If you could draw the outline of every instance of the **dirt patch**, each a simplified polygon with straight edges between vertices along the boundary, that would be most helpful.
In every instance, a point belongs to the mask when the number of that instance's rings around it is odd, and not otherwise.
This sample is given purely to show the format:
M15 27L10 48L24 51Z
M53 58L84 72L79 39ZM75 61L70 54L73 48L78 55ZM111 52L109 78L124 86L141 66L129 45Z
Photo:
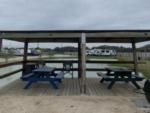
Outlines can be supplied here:
M149 111L147 110L137 108L134 104L130 99L126 97L112 96L107 97L103 96L100 97L96 96L18 96L1 96L0 99L0 113L45 113L43 112L48 113L149 113Z

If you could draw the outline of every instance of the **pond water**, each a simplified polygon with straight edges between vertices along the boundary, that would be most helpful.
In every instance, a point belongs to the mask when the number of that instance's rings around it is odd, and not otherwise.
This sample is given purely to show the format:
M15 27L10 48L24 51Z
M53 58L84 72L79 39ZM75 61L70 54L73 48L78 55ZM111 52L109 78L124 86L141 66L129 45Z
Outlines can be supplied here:
M4 79L0 79L0 88L8 84L9 83L10 83L19 78L20 78L21 74L21 72L18 73L13 75L5 78ZM23 66L19 65L15 65L13 66L6 67L4 68L0 68L0 75L11 72L12 71L14 71L21 68Z
M0 88L8 84L9 83L13 82L15 80L20 78L21 74L21 72L18 73L3 79L0 79ZM14 65L16 66L11 66L3 68L0 68L0 75L11 72L12 71L14 71L21 68L22 65ZM89 68L104 68L109 66L106 64L87 64L86 67ZM56 63L49 63L45 65L48 65L46 66L61 68L63 67L62 64ZM87 71L86 73L86 77L97 77L96 72L91 72ZM75 76L73 77L77 77L78 76L78 72L76 71L75 70L73 74ZM66 74L65 77L71 77L71 74ZM74 64L73 67L76 68L79 66L76 64Z

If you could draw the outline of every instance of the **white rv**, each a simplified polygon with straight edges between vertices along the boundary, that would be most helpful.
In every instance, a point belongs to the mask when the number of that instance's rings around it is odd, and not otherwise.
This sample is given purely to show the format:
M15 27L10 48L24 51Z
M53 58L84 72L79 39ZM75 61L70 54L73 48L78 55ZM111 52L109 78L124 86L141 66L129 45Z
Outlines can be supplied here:
M112 56L116 55L116 51L114 50L106 49L102 49L101 54L101 55L108 56Z
M88 50L86 51L86 55L102 56L100 55L104 56L109 56L114 55L112 56L116 55L116 51L115 50L107 49L91 49L93 50Z

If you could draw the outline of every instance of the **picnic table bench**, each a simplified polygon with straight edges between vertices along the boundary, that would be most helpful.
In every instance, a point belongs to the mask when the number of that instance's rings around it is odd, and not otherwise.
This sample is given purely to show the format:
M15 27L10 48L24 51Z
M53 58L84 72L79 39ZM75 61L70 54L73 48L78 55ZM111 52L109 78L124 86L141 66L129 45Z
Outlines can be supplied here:
M126 82L126 83L130 82L138 89L140 89L140 87L137 82L137 81L141 81L145 78L143 77L142 77L136 74L132 74L132 70L127 69L123 68L106 68L107 72L106 74L102 73L103 72L98 72L97 75L102 77L103 78L99 81L102 83L105 81L109 81L110 83L107 88L110 89L112 88L115 83L115 82L122 81Z
M49 85L52 85L54 89L58 89L58 83L62 83L61 82L64 77L64 73L63 72L57 73L53 72L55 71L55 68L45 67L41 67L43 68L38 68L32 71L32 73L27 74L21 77L21 78L23 81L27 81L28 82L26 86L25 85L24 89L28 89L32 84L33 83L41 81L47 81L51 84Z

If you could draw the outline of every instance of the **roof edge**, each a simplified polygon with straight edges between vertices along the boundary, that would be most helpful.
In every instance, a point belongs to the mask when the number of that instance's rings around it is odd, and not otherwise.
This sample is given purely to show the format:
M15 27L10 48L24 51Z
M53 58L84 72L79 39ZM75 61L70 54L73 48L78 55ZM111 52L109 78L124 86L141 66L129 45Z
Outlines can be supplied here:
M128 29L124 30L0 30L0 33L96 33L100 32L98 33L103 32L150 32L150 29L142 29L144 30L138 29L133 29L131 30Z

